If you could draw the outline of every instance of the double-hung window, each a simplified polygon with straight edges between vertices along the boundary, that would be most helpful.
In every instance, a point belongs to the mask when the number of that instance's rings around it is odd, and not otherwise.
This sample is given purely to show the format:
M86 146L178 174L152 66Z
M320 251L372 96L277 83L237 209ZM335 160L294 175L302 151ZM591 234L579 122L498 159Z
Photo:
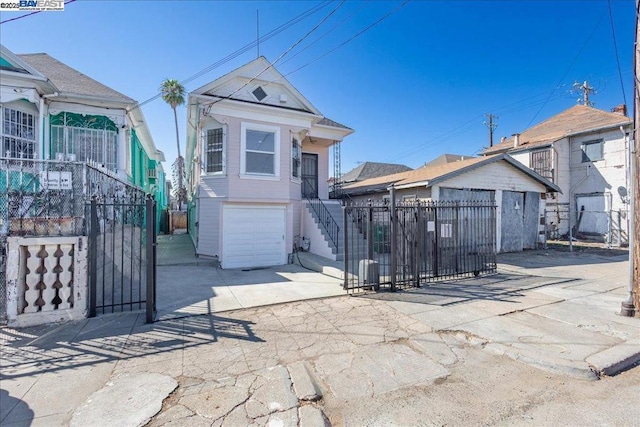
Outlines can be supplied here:
M205 170L207 173L220 174L225 172L224 157L224 133L223 128L207 129L205 135L204 152L205 150Z
M4 107L2 110L2 125L1 129L2 145L2 152L0 156L7 156L13 158L26 158L33 159L36 152L36 119L34 115L14 109Z
M242 123L241 128L241 173L244 175L252 175L268 177L279 177L279 155L280 131L278 127L244 123Z
M596 140L592 141L587 141L582 144L582 162L592 162L600 160L603 160L603 140Z

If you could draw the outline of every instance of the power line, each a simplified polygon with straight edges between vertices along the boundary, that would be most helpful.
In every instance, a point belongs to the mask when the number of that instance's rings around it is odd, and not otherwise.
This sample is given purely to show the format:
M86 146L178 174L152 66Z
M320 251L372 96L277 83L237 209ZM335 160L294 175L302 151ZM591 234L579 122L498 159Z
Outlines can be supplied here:
M209 103L203 104L208 106L209 111L213 105L225 99L229 99L239 92L254 81L271 68L272 68L293 49L315 31L331 17L338 10L342 7L346 0L342 0L339 5L328 14L317 24L302 37L294 43L286 50L272 63L271 63L259 73L230 94Z
M605 15L604 12L585 41L583 45L578 52L569 65L565 72L559 80L555 87L551 92L548 99L544 102L536 113L532 118L525 128L529 128L535 120L551 97L555 91L560 86L575 63L584 50L591 39L595 33Z
M0 21L0 25L3 24L14 21L43 12L44 11L37 10L39 11L35 11L16 17L2 21ZM68 4L75 2L77 0L68 0L64 2L65 7Z
M379 19L350 38L334 48L328 51L305 64L284 75L284 77L288 76L296 72L321 59L347 44L367 31L374 27L405 6L410 0L405 0L404 2L394 9L390 11Z
M618 49L617 45L615 28L614 24L611 0L609 0L608 5L610 20L612 34L615 54L620 82L623 97L623 101L625 106L627 105L626 96L623 81L621 68Z
M183 85L185 85L199 78L222 65L255 48L258 43L263 43L300 22L319 11L331 3L331 0L325 0L277 27L255 41L251 42L240 48L223 58L179 82ZM157 94L144 101L137 104L134 108L138 108L151 102L162 96L162 92L158 92Z

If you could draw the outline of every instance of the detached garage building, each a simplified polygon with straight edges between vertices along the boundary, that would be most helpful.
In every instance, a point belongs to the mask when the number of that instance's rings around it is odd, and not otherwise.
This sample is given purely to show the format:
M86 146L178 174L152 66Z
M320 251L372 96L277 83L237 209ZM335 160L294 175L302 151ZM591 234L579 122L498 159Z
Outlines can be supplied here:
M496 245L498 252L511 252L535 248L544 236L544 227L540 220L544 213L544 194L548 192L561 192L557 186L506 154L457 160L441 164L429 164L414 170L367 180L343 186L343 192L356 201L389 199L389 190L392 185L396 190L396 198L400 201L420 200L425 201L492 201L497 205L496 226ZM453 160L462 156L451 156Z

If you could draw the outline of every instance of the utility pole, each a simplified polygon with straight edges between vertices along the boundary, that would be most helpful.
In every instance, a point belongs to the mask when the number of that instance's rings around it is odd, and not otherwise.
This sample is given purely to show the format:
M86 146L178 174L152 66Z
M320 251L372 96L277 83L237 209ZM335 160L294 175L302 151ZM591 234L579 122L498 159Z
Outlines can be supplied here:
M595 89L589 85L587 81L585 81L581 84L575 82L573 86L573 90L580 93L583 99L578 99L578 103L580 103L586 106L594 106L593 102L589 100L589 93L595 93Z
M640 0L636 0L636 27L634 51L634 82L633 86L634 96L634 107L633 142L630 146L632 149L632 165L631 174L633 181L633 206L634 216L632 220L633 224L632 232L634 237L633 248L629 247L630 253L630 266L632 270L631 296L635 309L636 314L640 313L640 174L638 170L640 163L640 147L638 131L638 127L640 123L640 86L637 81L640 77L640 47L638 44L640 37Z
M489 131L489 147L493 147L493 135L494 131L497 127L497 124L492 120L496 119L500 118L499 117L492 114L485 114L485 116L488 120L483 123L488 127Z

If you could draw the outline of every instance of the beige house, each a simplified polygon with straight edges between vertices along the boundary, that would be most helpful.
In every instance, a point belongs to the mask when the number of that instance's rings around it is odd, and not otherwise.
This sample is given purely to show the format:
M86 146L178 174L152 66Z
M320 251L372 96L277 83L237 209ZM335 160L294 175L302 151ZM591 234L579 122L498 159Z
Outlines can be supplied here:
M529 168L505 154L459 160L435 162L414 170L366 180L345 186L343 191L356 202L364 202L368 200L382 200L390 198L389 190L393 185L397 201L419 200L424 201L483 201L496 203L497 209L496 219L497 241L498 252L509 252L535 248L541 240L544 230L540 225L540 217L544 207L544 194L548 192L561 192L558 187Z
M559 193L552 192L547 195L546 206L546 220L548 229L557 237L568 234L570 228L580 237L604 240L614 244L626 244L628 237L628 226L629 150L632 119L626 116L626 108L622 105L609 112L582 105L576 105L528 129L484 150L483 154L507 153L515 159L557 185L563 191Z

